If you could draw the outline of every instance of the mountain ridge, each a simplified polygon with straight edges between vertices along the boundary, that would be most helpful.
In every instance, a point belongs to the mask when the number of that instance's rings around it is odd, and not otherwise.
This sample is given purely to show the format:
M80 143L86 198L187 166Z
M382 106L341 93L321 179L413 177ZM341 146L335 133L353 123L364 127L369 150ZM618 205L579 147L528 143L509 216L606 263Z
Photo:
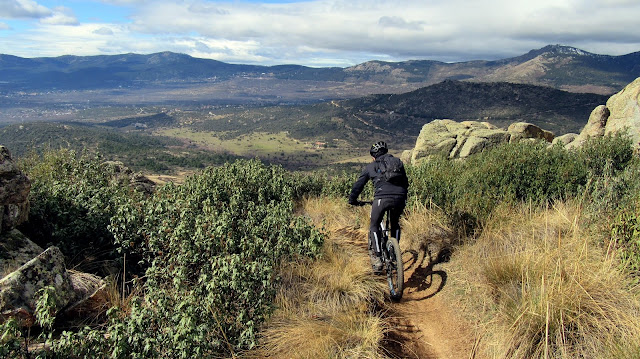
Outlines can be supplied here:
M575 92L593 92L603 94L612 94L640 75L640 51L618 56L593 54L573 47L560 45L549 45L519 56L497 60L478 60L450 63L432 60L410 60L399 62L389 62L374 60L348 67L313 67L291 64L267 66L262 65L232 64L168 51L144 55L134 53L114 55L79 56L67 55L55 57L24 58L0 53L0 90L5 92L25 90L109 88L155 85L174 82L190 82L194 83L226 81L235 78L269 78L281 81L294 81L299 80L325 82L354 83L368 87L363 94L375 93L375 85L403 87L407 91L448 80L458 80L482 82L496 82L503 81L548 86Z

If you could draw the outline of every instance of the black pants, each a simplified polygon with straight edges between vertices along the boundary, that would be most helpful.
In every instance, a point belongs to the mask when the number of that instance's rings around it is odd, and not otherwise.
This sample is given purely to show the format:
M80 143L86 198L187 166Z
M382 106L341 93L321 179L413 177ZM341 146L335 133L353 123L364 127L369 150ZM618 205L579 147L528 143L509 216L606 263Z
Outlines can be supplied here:
M378 240L382 235L380 224L383 218L385 211L390 208L390 236L400 240L400 229L399 220L406 204L406 199L403 197L398 197L394 198L390 198L374 199L372 205L370 220L369 243L370 248L378 257L381 253L381 248L377 248Z

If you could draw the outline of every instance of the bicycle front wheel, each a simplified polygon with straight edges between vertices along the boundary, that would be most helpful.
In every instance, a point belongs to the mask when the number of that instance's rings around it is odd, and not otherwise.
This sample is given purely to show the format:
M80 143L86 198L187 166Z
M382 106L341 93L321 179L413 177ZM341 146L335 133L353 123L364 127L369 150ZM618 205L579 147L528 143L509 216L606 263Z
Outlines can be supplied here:
M386 245L389 257L386 266L386 271L390 292L391 300L398 301L402 298L404 281L403 264L400 248L396 239L392 237L388 238Z

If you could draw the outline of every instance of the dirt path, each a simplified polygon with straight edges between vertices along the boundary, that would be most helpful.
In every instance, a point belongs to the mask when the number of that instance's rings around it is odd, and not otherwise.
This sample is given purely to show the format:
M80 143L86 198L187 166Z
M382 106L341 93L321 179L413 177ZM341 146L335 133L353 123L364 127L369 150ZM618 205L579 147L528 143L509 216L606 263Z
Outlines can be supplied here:
M447 284L448 275L440 262L446 261L441 257L432 259L426 250L421 253L405 250L403 254L405 283L403 297L399 303L390 303L391 328L383 345L392 358L445 359L479 359L475 351L476 336L471 325L457 313L455 303L448 303L440 292ZM362 249L362 255L368 255L366 243L358 238L363 238L362 232L350 233L349 229L344 229L341 233L354 239L345 242ZM380 276L380 280L386 282L386 277Z
M392 322L393 328L389 337L389 343L393 355L402 358L439 359L455 359L476 358L474 351L474 334L471 326L458 315L455 310L455 305L446 302L439 293L446 285L447 273L423 254L405 252L403 256L405 263L405 286L403 298L400 302L392 305Z

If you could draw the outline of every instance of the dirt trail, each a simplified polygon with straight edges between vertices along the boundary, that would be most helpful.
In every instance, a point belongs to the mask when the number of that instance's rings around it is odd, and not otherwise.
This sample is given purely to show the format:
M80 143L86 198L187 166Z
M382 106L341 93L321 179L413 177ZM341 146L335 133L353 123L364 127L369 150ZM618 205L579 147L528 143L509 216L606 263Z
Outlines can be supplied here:
M437 263L424 253L416 253L404 252L403 257L405 264L405 286L403 298L399 303L392 304L393 328L389 340L394 355L403 358L438 359L456 359L475 358L474 349L474 333L469 324L457 314L453 303L447 303L439 294L446 284L447 274Z
M448 303L440 294L441 290L447 285L447 273L442 267L443 258L432 258L426 250L421 253L405 250L403 254L405 285L402 300L397 303L390 303L391 329L383 346L389 351L390 356L395 358L444 359L478 359L475 350L476 336L471 325L460 316L456 311L455 303ZM368 256L366 242L357 239L363 237L363 233L350 233L353 239L345 242L362 249L362 254ZM386 277L380 276L380 280L386 282ZM344 228L343 235L350 231Z

